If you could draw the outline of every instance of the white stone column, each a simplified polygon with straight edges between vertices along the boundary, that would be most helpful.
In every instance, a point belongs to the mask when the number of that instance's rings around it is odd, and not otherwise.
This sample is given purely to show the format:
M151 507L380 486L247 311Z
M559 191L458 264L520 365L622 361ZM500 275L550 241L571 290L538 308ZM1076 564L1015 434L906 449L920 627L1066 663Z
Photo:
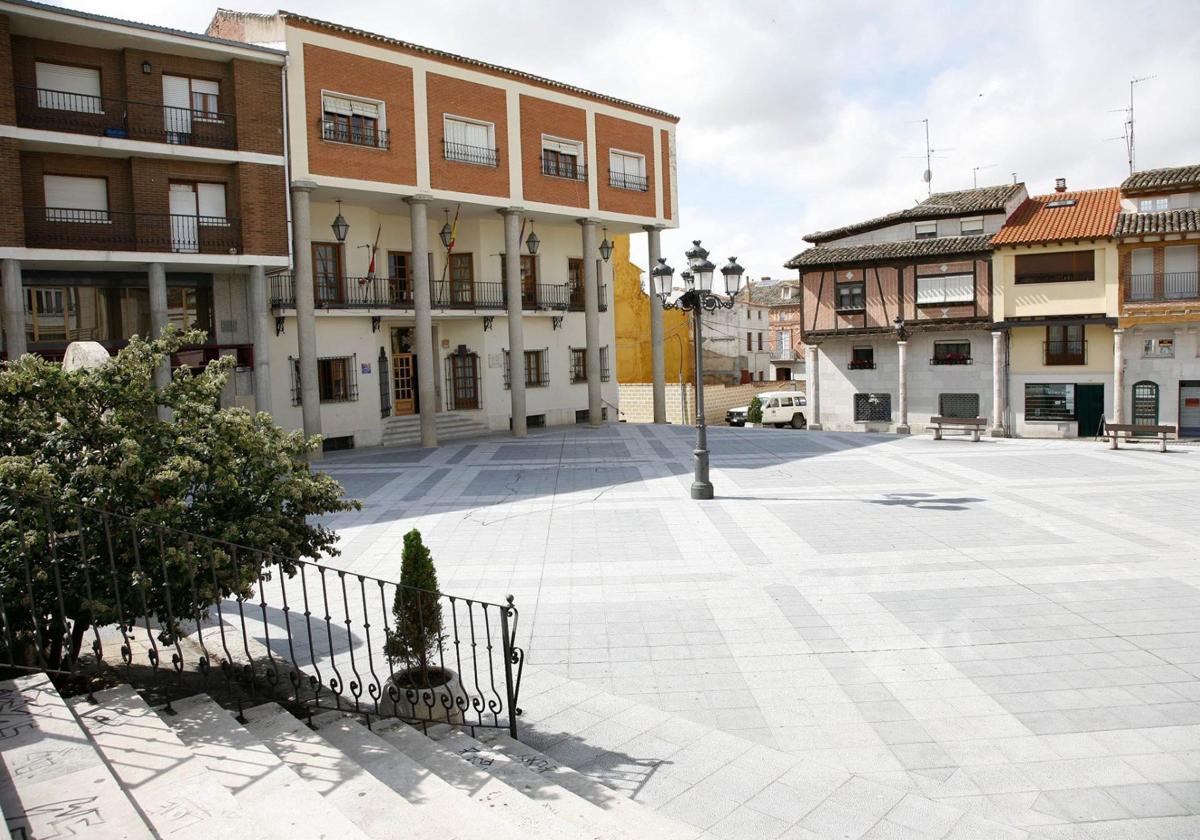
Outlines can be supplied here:
M993 331L992 335L993 387L993 424L989 435L1002 438L1005 434L1004 424L1006 411L1005 398L1005 391L1006 349L1003 331Z
M511 207L499 211L504 219L505 252L504 256L509 346L511 421L511 434L515 437L527 436L526 421L526 400L524 355L522 281L520 260L522 209Z
M151 337L156 339L163 335L168 323L168 306L165 267L163 263L153 263L148 266L148 293L150 313L150 329ZM170 359L166 358L155 368L153 379L155 388L163 390L170 382L171 374ZM157 409L159 419L170 420L171 413L169 408L160 405Z
M599 293L596 262L598 254L597 231L598 222L593 219L582 219L578 221L582 228L582 242L586 348L585 357L589 420L590 426L599 426L602 422L602 411L600 371L600 340L598 299Z
M906 362L908 340L897 340L898 356L898 388L899 422L895 430L897 434L910 434L908 415Z
M1120 327L1113 330L1113 375L1114 389L1113 393L1114 423L1121 424L1126 423L1125 406L1125 387L1123 345L1124 330Z
M436 384L436 366L437 352L433 340L431 287L429 273L427 206L432 199L424 194L405 199L410 206L411 258L415 324L414 335L416 349L421 446L427 448L437 447L436 417L437 407Z
M23 291L21 265L18 260L6 259L0 261L0 281L3 285L3 323L5 335L5 349L9 361L15 361L27 352L25 325L25 296Z
M806 346L806 391L809 413L807 428L814 431L822 430L820 407L819 349L818 345L811 344Z
M644 226L648 239L648 286L650 302L650 328L652 376L653 423L666 424L664 343L663 308L656 281L652 273L661 255L661 226Z
M293 223L294 285L303 431L306 436L320 434L322 430L315 328L314 280L312 254L310 194L317 186L311 182L294 182L291 186ZM319 448L308 457L318 460L323 454Z
M250 270L250 281L251 337L253 345L253 363L255 404L256 411L272 412L270 380L270 358L271 318L266 275L264 266L252 266Z

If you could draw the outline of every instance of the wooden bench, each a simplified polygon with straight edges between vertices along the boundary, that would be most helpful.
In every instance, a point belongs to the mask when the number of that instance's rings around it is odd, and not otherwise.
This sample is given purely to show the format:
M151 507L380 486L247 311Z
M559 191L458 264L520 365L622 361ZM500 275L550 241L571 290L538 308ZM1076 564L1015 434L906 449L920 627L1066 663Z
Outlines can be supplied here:
M1167 452L1167 435L1177 435L1177 427L1169 425L1129 424L1106 423L1105 430L1111 442L1110 449L1118 450L1118 441L1122 433L1127 441L1134 436L1158 436L1160 445L1160 452Z
M951 429L958 428L971 431L973 442L978 442L980 438L980 430L986 426L988 420L983 417L970 418L966 417L931 416L930 424L933 428L933 440L941 440L943 428Z

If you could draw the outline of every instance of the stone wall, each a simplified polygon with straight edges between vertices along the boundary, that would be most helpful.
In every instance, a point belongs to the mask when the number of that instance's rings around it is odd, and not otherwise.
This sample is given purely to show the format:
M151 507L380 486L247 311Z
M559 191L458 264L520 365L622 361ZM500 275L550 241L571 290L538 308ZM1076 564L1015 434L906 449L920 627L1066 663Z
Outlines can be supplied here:
M755 394L765 391L789 389L789 385L800 384L799 390L803 392L803 383L785 383L766 381L734 386L707 383L704 390L706 419L709 424L720 424L724 422L725 412L730 408L747 405ZM620 419L631 423L648 423L653 421L652 386L648 383L620 383ZM678 424L683 423L692 424L695 412L694 386L690 383L683 385L683 395L679 383L667 381L666 386L666 415L669 423ZM686 414L681 410L684 398L687 402Z

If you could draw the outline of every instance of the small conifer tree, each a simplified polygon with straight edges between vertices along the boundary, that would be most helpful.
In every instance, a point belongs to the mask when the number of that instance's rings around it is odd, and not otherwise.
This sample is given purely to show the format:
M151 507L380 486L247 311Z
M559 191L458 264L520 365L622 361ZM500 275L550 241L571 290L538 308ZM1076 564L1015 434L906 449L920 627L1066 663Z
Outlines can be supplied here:
M762 424L762 403L758 395L754 396L749 405L746 418L747 423Z
M410 676L420 685L429 685L431 664L441 651L444 637L436 571L430 553L417 529L413 529L404 536L402 559L401 579L394 598L393 611L394 627L388 630L385 652L390 659L408 664L415 672Z

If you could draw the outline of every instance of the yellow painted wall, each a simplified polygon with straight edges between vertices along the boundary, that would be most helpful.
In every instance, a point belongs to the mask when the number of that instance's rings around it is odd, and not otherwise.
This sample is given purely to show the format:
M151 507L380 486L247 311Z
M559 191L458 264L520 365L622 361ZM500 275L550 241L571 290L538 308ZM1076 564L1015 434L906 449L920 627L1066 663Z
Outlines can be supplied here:
M993 252L995 321L1017 317L1097 314L1118 316L1118 254L1115 242L1085 242L1024 247L1000 247ZM1015 255L1020 254L1038 254L1080 250L1095 250L1095 279L1089 283L1075 282L1015 285Z
M650 333L650 298L641 285L641 269L630 261L630 236L622 234L613 236L614 304L614 322L617 352L617 380L621 383L648 383L652 381L652 367ZM677 310L667 310L663 312L664 334L664 361L665 379L668 384L678 382L682 356L684 381L692 381L694 368L689 350L691 346L688 313Z
M1084 373L1111 374L1113 369L1113 328L1103 325L1089 325L1085 327L1086 355L1087 365L1061 365L1045 366L1044 361L1044 343L1046 339L1046 330L1044 326L1018 327L1011 329L1010 362L1013 374L1042 374L1061 373L1065 375ZM1055 285L1073 285L1069 284L1050 284Z

